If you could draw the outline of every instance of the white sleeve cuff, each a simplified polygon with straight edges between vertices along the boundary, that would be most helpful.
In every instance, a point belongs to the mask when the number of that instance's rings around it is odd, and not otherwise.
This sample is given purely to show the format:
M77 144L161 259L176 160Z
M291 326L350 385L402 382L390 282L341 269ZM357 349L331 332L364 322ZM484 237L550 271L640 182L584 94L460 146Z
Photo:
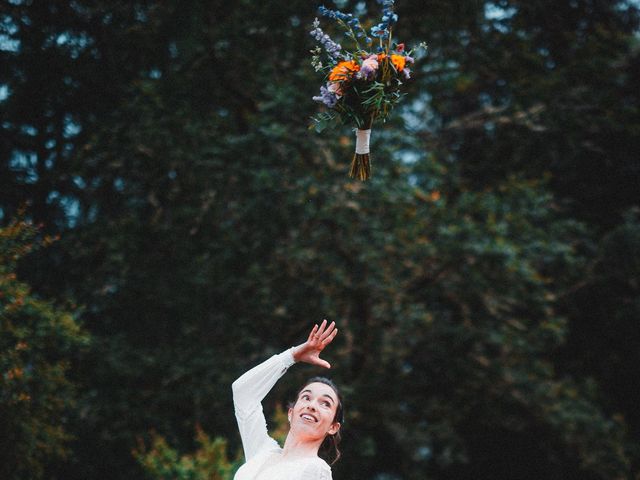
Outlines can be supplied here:
M293 346L280 354L279 355L279 356L284 368L287 369L296 363L293 356Z

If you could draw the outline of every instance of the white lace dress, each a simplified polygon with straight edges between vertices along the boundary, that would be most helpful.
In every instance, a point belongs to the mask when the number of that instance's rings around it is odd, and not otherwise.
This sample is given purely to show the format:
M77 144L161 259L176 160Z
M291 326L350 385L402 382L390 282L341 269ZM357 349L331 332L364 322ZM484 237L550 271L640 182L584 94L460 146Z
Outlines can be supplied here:
M263 399L289 367L295 363L290 349L278 355L275 355L247 372L232 384L235 412L244 450L246 462L236 473L234 480L332 480L331 467L319 457L309 457L290 459L282 458L282 449L275 440L268 435L266 422L261 403Z

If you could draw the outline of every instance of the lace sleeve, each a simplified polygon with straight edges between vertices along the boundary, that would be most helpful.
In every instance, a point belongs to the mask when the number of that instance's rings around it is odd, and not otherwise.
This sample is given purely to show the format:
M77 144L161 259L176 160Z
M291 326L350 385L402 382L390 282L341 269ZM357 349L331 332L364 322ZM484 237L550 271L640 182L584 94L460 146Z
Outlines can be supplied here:
M277 442L268 435L266 423L261 402L278 380L294 362L291 350L288 350L272 357L245 373L232 384L233 397L236 417L242 441L246 461L265 448L279 448Z

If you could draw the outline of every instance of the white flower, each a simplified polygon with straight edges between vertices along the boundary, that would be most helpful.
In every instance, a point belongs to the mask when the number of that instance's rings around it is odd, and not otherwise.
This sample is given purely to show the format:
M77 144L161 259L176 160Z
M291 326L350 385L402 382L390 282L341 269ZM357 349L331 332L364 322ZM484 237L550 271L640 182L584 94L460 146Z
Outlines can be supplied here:
M362 68L366 68L368 69L375 70L379 67L378 66L377 56L373 55L368 58L364 60L362 64Z

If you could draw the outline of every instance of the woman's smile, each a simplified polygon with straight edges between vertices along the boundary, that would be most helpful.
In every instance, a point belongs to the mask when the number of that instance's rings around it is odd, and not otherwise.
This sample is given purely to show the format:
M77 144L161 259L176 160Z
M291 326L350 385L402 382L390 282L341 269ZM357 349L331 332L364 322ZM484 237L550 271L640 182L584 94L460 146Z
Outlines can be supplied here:
M316 417L309 413L304 413L299 416L303 419L303 420L313 422L318 422L318 420Z
M323 383L318 382L314 382L304 387L306 388L299 394L298 398L291 412L292 427L295 431L299 429L300 433L306 431L305 436L313 432L312 436L324 438L325 435L333 433L336 428L334 421L337 407L337 402L335 393L331 387Z

